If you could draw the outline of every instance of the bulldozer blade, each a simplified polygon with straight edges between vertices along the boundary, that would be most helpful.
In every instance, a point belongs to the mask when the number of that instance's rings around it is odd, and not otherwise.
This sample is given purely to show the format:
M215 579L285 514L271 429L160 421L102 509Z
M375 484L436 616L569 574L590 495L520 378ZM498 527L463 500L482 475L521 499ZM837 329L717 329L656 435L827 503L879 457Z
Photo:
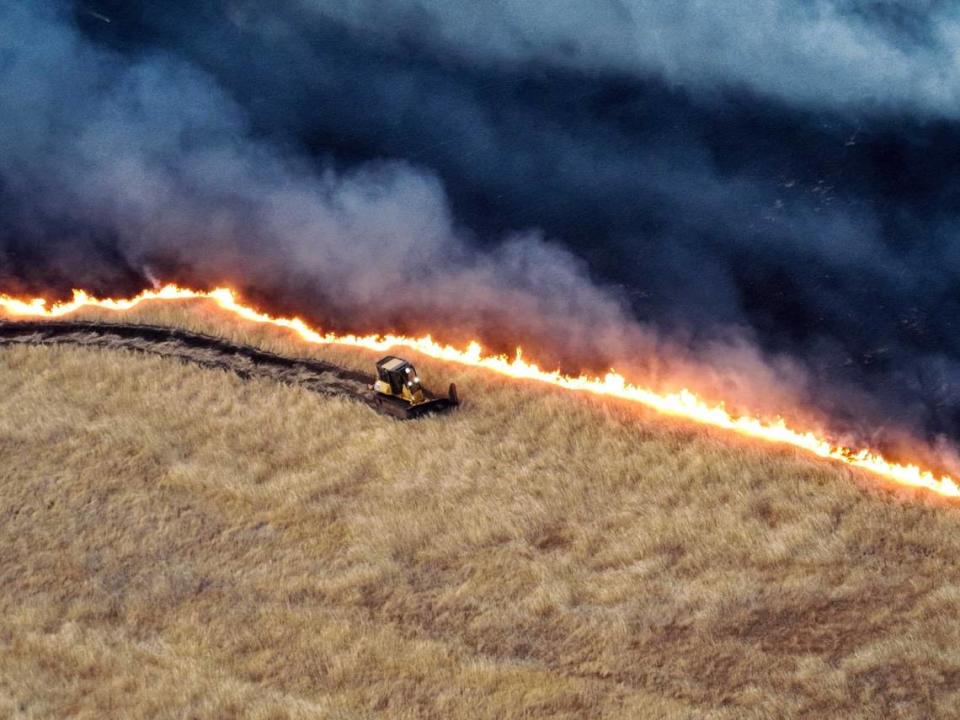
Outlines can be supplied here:
M442 412L457 406L447 398L437 398L408 407L406 416L410 419L418 418L428 414Z
M428 414L443 412L459 406L459 399L455 384L451 383L448 397L433 397L421 403L411 404L401 399L385 395L375 394L374 405L378 411L403 420L420 418Z

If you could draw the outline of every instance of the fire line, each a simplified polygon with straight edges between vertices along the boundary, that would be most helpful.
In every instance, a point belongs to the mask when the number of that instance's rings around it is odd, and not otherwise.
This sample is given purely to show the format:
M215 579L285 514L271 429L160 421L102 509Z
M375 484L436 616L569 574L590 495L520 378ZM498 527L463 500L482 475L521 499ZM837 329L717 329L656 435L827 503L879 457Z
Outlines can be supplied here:
M99 299L81 290L74 290L72 300L48 306L43 298L22 299L0 294L0 308L12 316L57 318L68 315L88 306L120 312L131 309L145 301L206 299L215 302L221 308L249 321L290 329L310 344L342 345L384 351L392 347L406 347L436 359L489 370L507 376L537 381L572 391L613 397L638 403L662 414L686 419L700 424L724 429L767 442L789 445L818 456L863 469L900 485L921 488L946 497L960 497L958 482L948 475L938 476L915 465L891 462L875 451L847 447L833 443L813 433L793 429L781 418L772 421L730 414L723 404L710 404L686 389L671 393L659 393L627 382L623 376L611 371L602 377L574 376L555 371L545 371L523 358L519 348L513 360L505 356L484 355L478 342L472 342L464 349L438 343L429 336L416 338L394 335L339 335L319 332L299 318L274 317L241 303L233 291L225 287L205 291L182 288L171 284L156 290L146 290L130 299Z

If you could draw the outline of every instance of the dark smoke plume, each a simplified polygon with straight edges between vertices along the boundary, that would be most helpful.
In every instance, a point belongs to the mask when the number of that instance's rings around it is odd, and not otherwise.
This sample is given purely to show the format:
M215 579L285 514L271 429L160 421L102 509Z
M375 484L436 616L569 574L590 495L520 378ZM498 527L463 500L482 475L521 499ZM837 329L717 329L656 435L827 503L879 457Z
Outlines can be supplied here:
M411 329L430 328L440 318L465 337L471 333L534 338L582 350L588 342L613 342L628 323L621 303L588 280L585 264L533 231L506 234L496 247L477 250L467 229L455 226L441 182L432 174L401 160L372 161L341 171L330 161L310 161L267 139L255 138L242 110L209 75L169 53L156 51L131 59L93 45L73 27L63 8L45 9L7 5L0 19L6 56L0 72L0 100L2 104L3 252L8 277L43 287L68 283L110 288L147 268L172 268L207 283L225 281L294 300L322 315L328 326Z
M895 2L647 3L636 0L564 3L564 11L538 11L535 3L390 2L247 1L45 3L42 8L0 0L0 254L6 287L62 291L76 282L105 292L142 286L146 268L203 284L228 281L279 309L299 311L336 330L439 330L451 341L477 335L501 350L518 341L568 369L616 367L654 383L676 377L762 408L808 406L859 432L959 436L960 350L952 325L959 309L955 163L943 149L957 146L956 13L945 3L906 6Z

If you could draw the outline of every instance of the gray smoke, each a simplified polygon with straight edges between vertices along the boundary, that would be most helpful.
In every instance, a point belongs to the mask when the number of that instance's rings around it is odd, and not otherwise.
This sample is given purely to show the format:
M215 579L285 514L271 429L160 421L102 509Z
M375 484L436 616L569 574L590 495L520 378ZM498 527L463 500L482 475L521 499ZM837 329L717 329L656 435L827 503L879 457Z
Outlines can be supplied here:
M490 250L475 249L466 230L454 226L441 182L430 173L401 161L372 162L345 172L319 168L271 142L254 139L242 112L208 75L162 52L132 62L91 45L77 33L62 10L7 3L0 10L0 107L0 176L9 213L5 236L14 235L8 220L19 215L18 240L61 245L63 232L77 245L91 237L112 239L130 267L182 267L207 282L225 279L264 291L294 288L300 299L316 302L318 314L354 326L383 327L383 322L425 328L438 319L462 336L477 332L544 341L573 355L590 344L622 344L627 318L620 301L590 281L582 262L533 232L512 235ZM76 283L97 263L81 264L73 268ZM13 266L17 247L6 246L7 266ZM645 335L633 325L634 342Z
M543 63L585 71L661 77L672 83L691 84L700 90L740 86L789 101L820 107L837 105L923 108L931 114L960 115L960 5L934 0L906 3L895 0L680 0L568 0L546 3L512 0L463 4L446 0L358 0L346 3L329 0L298 0L309 11L388 42L416 42L479 62L504 64Z
M542 16L532 4L484 4L458 16L442 4L205 2L190 10L171 2L26 5L0 0L0 266L6 286L62 290L78 282L101 292L145 284L152 270L197 284L231 283L273 309L305 314L325 327L343 330L439 331L445 341L479 337L500 350L523 344L551 364L601 371L610 366L655 385L683 383L764 411L804 405L878 441L902 430L953 431L950 405L960 394L960 365L951 343L914 345L901 338L901 314L872 312L878 302L905 312L919 298L949 293L956 242L938 242L925 255L906 242L890 242L873 196L837 189L798 168L797 148L834 148L834 132L818 134L823 118L774 111L759 128L751 119L762 104L750 98L732 113L714 85L745 87L801 105L875 104L949 113L947 101L922 89L953 71L935 66L950 18L939 5L928 16L945 20L932 29L912 16L880 18L876 6L756 4L756 23L732 5L579 4ZM811 50L778 25L787 16L802 35L849 36L868 48L901 47L903 62L839 68L846 49ZM849 357L882 342L890 363L869 372ZM661 87L674 82L691 83L702 102ZM743 137L746 153L723 152L725 139ZM945 238L953 223L936 218ZM769 67L751 69L767 51Z

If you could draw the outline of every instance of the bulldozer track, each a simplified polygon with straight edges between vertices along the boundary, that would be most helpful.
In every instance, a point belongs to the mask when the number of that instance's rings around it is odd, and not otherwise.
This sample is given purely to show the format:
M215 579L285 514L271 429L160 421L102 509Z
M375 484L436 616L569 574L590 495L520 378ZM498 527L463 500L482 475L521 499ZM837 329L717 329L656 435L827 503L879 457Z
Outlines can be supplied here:
M176 359L204 367L227 370L243 378L264 378L326 395L350 397L384 414L384 409L371 394L369 387L374 377L318 360L285 357L250 346L232 343L221 338L170 327L136 324L102 323L83 321L0 321L0 348L21 345L45 346L62 345L97 348L118 349Z

